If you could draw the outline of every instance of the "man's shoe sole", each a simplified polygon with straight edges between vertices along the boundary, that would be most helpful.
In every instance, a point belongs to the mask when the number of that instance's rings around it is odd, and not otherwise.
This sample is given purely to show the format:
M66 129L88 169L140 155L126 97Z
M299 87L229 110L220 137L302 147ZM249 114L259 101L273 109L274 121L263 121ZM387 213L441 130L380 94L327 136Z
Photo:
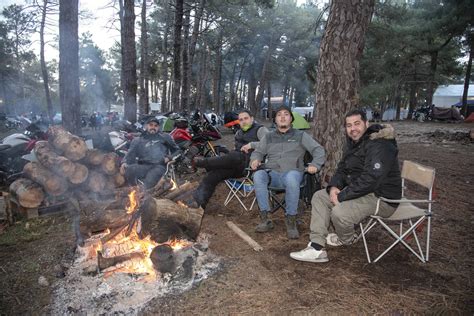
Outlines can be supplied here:
M319 263L324 263L329 262L329 259L327 258L311 259L307 259L297 258L293 257L290 253L290 257L295 260L304 262Z

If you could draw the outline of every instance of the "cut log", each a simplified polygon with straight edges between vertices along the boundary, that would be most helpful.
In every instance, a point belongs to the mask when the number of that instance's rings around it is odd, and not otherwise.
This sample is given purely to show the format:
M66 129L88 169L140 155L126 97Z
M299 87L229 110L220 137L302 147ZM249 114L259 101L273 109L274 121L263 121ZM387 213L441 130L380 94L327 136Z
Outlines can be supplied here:
M189 191L193 189L193 187L197 186L197 184L196 182L190 183L192 182L185 182L185 183L178 187L173 190L169 191L164 197L166 199L174 200L177 196L181 195L184 193Z
M34 182L29 179L23 178L19 178L12 183L9 188L10 192L12 195L20 205L26 208L36 208L41 204L44 199L44 192L41 186Z
M102 162L101 163L101 167L102 171L108 175L113 175L117 173L118 173L118 156L114 153L109 153L105 154Z
M84 165L80 163L75 162L74 165L74 171L70 176L69 174L68 179L71 183L76 184L80 184L86 181L88 177L89 172L88 168Z
M163 242L159 222L168 221L178 224L180 227L189 238L194 239L198 236L200 230L202 218L204 214L204 210L201 208L189 208L183 205L180 205L172 201L164 199L146 198L140 207L142 227L140 233L143 236L150 235L152 239L158 242Z
M51 126L48 130L48 139L50 142L59 152L61 154L73 161L79 160L85 157L87 150L87 146L84 140L78 136L74 135L67 131L61 126Z
M241 238L247 243L256 251L262 251L263 249L258 243L231 221L227 221L226 224L229 228L233 231Z
M98 149L88 149L88 150L84 159L84 161L85 163L97 166L101 164L104 158L105 154L105 153Z
M112 176L114 181L115 187L120 187L124 185L125 184L125 180L124 176L119 173L116 174Z
M131 215L127 214L125 208L115 207L111 205L100 205L100 203L94 203L95 207L87 206L81 203L81 209L80 228L81 232L86 233L90 233L102 231L106 229L110 229L112 230L125 227L130 221Z
M42 185L44 189L47 193L51 195L56 196L60 195L66 192L68 188L68 184L66 180L50 171L44 167L40 163L34 162L30 162L25 165L23 170L27 177L36 182Z
M87 182L87 188L93 192L98 193L104 190L106 183L106 179L105 175L95 170L89 170Z
M35 144L34 152L37 158L40 163L45 167L57 174L64 177L68 177L74 173L74 163L65 157L61 156L56 153L51 145L46 141L40 141Z
M116 265L129 260L140 259L144 259L146 255L142 252L134 252L122 255L109 258L103 256L101 252L99 250L98 252L98 257L97 255L98 262L98 266L101 271L105 269Z

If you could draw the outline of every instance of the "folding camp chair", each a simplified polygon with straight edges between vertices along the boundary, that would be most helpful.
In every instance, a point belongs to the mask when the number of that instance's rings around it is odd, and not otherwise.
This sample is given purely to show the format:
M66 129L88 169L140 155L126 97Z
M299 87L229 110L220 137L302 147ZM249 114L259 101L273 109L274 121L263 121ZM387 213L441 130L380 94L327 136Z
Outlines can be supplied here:
M225 180L226 185L230 189L224 202L224 206L228 205L232 199L236 198L242 207L243 207L245 211L252 210L256 199L253 193L254 198L252 200L250 207L247 207L243 199L250 197L254 191L254 185L251 176L252 170L247 167L245 176L241 178L233 178Z
M271 204L272 209L268 212L273 213L277 211L277 210L281 208L281 209L285 210L286 204L284 194L281 198L277 195L284 193L285 193L285 189L283 188L269 186L268 189L269 196L269 200ZM304 198L303 191L307 183L307 175L310 175L305 173L303 177L302 181L300 185L300 200Z
M368 248L366 236L370 230L378 223L396 240L378 256L373 262L375 263L380 259L398 244L402 244L421 261L425 264L429 259L432 207L432 202L433 186L435 178L435 169L421 165L410 161L404 160L402 170L402 199L398 200L391 200L380 197L377 204L375 215L370 216L370 220L365 226L360 222L361 234L363 239L368 262L372 263ZM409 199L405 197L405 182L407 180L415 183L429 190L427 200L413 199ZM399 205L393 214L389 218L384 218L377 215L379 210L380 201L384 201L390 203L399 203ZM426 231L425 250L422 249L417 233L417 229L427 221ZM427 204L427 208L423 209L413 204L414 203ZM399 225L399 234L388 225ZM408 243L410 237L413 237L416 248ZM409 223L408 227L403 227L404 223Z

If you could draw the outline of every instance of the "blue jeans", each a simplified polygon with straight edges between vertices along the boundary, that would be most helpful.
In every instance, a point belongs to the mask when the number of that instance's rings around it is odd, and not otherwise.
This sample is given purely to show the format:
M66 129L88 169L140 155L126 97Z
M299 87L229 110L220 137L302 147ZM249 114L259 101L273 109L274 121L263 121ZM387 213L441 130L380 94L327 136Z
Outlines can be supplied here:
M291 170L287 172L280 172L272 171L268 172L264 170L259 170L254 173L253 178L257 202L261 212L267 212L270 210L269 201L268 186L285 189L285 200L286 204L285 215L297 215L297 209L300 193L300 185L302 181L304 172L296 170Z

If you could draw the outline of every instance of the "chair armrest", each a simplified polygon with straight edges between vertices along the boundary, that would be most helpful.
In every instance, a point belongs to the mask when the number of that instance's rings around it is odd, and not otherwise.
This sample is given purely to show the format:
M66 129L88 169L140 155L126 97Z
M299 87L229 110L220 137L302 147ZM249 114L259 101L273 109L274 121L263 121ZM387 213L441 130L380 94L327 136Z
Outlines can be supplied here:
M397 200L393 199L388 199L383 197L379 197L380 200L390 203L433 203L436 201L434 200L424 200L406 199L401 199Z

